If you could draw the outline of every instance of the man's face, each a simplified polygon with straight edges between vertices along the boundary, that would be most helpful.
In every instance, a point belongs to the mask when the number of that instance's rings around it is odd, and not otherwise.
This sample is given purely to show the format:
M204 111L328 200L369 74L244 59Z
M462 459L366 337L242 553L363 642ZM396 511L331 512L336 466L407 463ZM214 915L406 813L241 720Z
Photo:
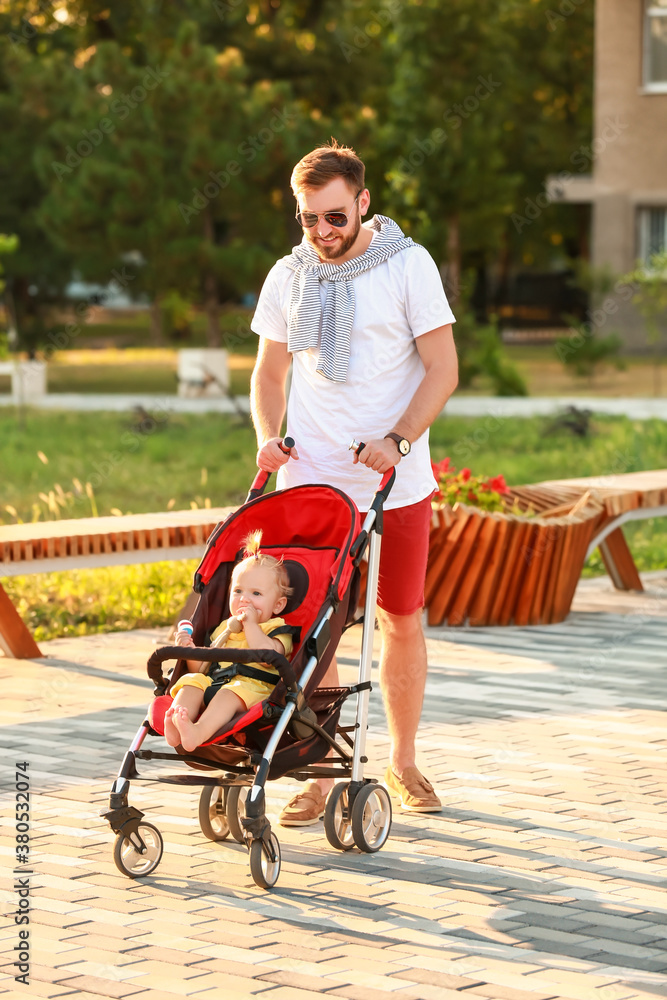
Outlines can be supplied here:
M345 256L355 243L360 232L362 211L361 204L362 199L366 201L368 197L367 190L363 190L355 203L356 191L352 190L343 178L336 178L321 188L305 188L297 195L298 210L302 212L309 211L321 216L312 228L304 228L303 232L321 259L334 262ZM347 225L342 228L332 226L324 220L323 213L335 212L344 212L348 219Z

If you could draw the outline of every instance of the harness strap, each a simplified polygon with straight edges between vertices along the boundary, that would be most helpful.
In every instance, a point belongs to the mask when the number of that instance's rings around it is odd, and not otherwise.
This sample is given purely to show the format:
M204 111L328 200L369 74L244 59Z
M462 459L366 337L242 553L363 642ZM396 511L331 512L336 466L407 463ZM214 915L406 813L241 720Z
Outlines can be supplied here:
M294 626L287 624L273 628L267 635L271 638L277 637L284 634L288 634L292 636L294 644L298 643L300 638L301 630L300 626Z
M218 664L213 664L218 668L212 679L213 683L220 683L225 684L232 680L235 676L239 675L251 678L265 683L276 684L280 678L277 672L269 671L254 667L248 664L234 663L222 667Z

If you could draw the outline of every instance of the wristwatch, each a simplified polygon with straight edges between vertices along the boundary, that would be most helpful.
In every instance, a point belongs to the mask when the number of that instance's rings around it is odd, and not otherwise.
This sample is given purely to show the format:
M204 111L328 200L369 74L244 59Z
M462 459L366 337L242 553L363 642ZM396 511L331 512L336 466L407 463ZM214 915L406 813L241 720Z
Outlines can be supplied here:
M407 456L411 450L411 444L407 439L394 432L391 432L385 435L385 439L391 439L396 443L401 456Z

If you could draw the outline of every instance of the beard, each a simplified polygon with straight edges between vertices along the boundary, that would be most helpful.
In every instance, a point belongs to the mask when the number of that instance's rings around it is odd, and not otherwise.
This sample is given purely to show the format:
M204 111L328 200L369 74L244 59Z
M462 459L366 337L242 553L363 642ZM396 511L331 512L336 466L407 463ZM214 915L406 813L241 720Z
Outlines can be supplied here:
M322 241L316 234L317 227L313 227L313 230L306 231L306 237L315 251L322 260L330 261L334 261L345 255L354 244L359 234L361 226L361 217L357 206L356 208L355 218L352 224L352 230L346 235L333 240L330 244Z

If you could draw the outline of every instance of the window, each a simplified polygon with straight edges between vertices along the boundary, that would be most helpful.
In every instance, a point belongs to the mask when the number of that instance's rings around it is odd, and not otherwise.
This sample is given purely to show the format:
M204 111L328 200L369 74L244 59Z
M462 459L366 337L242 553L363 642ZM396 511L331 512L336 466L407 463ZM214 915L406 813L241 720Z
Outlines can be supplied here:
M647 91L667 93L667 0L647 0L646 4L644 50L644 86Z
M639 209L638 217L639 227L639 257L642 262L647 263L652 255L667 250L667 208L662 207L647 208Z

